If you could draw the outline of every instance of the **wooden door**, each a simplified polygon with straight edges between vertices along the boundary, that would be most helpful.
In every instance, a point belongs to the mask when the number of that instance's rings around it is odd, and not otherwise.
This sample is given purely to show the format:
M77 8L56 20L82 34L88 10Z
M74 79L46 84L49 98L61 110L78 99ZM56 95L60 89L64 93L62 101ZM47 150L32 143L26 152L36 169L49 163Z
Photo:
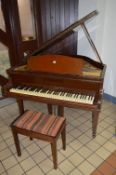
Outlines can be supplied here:
M24 58L24 52L28 52L31 53L38 48L44 43L55 35L62 31L63 30L77 20L78 16L78 0L30 0L31 7L33 18L33 25L35 29L35 38L30 40L24 41L22 39L21 26L20 22L18 4L18 0L9 0L8 4L6 0L1 0L1 4L3 12L5 22L6 32L3 37L3 33L1 30L0 33L1 41L5 43L7 46L9 50L9 54L11 66L14 66L23 62ZM52 53L72 54L76 54L77 52L77 33L74 33L69 37L62 41L60 43L53 47L48 51ZM29 19L27 19L28 21L29 23Z
M40 15L39 22L40 20L41 41L40 45L48 40L57 34L62 31L73 23L78 20L78 0L39 0L39 11ZM62 41L58 42L60 43L56 45L47 51L49 52L56 53L69 54L67 55L76 54L77 52L77 33L73 33L73 34L66 38Z

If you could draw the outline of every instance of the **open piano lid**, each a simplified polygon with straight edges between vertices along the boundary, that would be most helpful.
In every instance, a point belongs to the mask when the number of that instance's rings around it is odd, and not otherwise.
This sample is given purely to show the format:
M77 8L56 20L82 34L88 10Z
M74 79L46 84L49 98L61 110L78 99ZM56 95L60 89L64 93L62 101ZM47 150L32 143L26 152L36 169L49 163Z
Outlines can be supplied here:
M96 10L92 12L87 15L74 23L61 32L57 34L52 38L40 46L40 48L34 52L33 53L32 55L34 56L42 54L44 54L44 51L59 42L65 38L69 36L74 32L75 32L74 29L80 26L83 30L83 33L84 31L86 38L87 36L88 41L90 44L92 48L95 53L95 54L97 58L99 63L100 62L102 65L102 61L96 48L94 42L93 42L89 33L86 27L85 22L93 17L99 13Z
M56 35L51 39L46 42L36 51L29 57L27 61L27 65L23 67L19 67L14 70L26 70L32 72L36 72L53 73L67 75L73 75L89 77L96 78L100 78L104 77L104 72L103 70L105 66L102 62L100 57L94 44L84 23L89 19L98 14L96 10L92 12L86 16L74 23L63 31ZM69 56L64 55L48 54L44 54L44 51L50 47L64 38L69 36L72 32L73 34L75 28L79 26L81 26L86 36L96 55L99 62L93 60L85 56L73 55Z

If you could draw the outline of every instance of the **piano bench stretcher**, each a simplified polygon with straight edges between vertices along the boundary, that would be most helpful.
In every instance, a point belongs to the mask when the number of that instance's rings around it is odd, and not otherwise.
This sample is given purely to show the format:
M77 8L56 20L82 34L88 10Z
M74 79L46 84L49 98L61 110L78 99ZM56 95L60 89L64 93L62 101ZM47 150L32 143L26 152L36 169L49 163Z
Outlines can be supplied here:
M23 134L21 135L29 136L31 139L34 138L50 142L51 144L52 155L53 157L54 168L57 169L57 145L56 143L59 136L61 133L62 139L63 148L65 151L66 147L66 120L64 117L60 117L52 115L45 114L39 111L40 112L30 111L32 110L28 110L26 111L12 122L10 126L11 126L11 128L18 156L21 156L20 144L19 143L18 134Z

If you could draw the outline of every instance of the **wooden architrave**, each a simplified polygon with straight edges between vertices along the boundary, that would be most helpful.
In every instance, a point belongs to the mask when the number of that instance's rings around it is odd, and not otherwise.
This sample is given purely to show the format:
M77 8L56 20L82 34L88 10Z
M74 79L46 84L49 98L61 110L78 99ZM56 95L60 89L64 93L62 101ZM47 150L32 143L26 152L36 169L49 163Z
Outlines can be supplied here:
M20 63L23 56L22 47L21 42L22 44L21 32L20 28L20 24L18 12L18 8L17 1L15 0L9 0L9 2L8 2L5 0L1 0L1 7L3 12L4 22L5 20L6 34L8 42L8 49L10 61L11 66L12 66L16 65Z

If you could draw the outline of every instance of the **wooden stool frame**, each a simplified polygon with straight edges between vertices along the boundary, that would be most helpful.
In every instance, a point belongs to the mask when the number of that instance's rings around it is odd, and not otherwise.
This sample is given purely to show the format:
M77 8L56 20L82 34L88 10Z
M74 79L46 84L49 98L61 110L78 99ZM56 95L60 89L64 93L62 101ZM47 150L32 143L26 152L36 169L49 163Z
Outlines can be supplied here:
M14 141L18 156L21 156L21 152L20 145L19 141L18 134L20 134L30 137L30 139L37 138L35 139L39 139L45 141L49 141L47 142L51 143L51 147L53 160L54 167L56 170L58 166L57 163L57 143L56 143L59 136L61 133L62 140L63 150L67 149L66 148L66 118L64 121L57 133L55 137L46 135L32 131L29 131L25 129L19 128L14 125L14 122L20 117L22 116L20 116L14 120L11 124L11 126L10 124L12 132L14 140Z

